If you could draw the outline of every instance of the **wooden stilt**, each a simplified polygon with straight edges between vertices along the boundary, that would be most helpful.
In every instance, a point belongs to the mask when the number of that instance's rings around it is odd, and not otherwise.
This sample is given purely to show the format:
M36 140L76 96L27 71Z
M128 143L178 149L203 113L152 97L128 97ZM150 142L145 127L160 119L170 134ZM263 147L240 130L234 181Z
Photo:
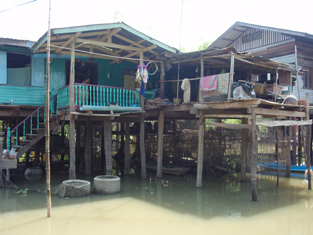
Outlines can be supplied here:
M69 135L69 141L70 157L69 178L72 179L76 179L76 163L75 142L75 117L72 113L70 116ZM70 112L75 112L76 107L74 97L75 93L74 89L75 75L75 43L73 40L71 50L71 59L70 80L69 88L70 104Z
M292 165L296 165L297 161L296 160L297 153L296 155L297 149L297 141L296 136L297 126L292 126L292 141L293 139L292 146L292 154L291 163ZM292 120L296 120L297 119L293 117Z
M312 185L311 180L312 182L311 175L311 142L311 126L306 126L306 146L306 163L308 175L308 189L310 190L312 189ZM306 119L309 120L309 94L307 91L306 96Z
M104 145L106 164L106 170L105 174L108 175L112 175L112 131L111 120L109 119L104 119L103 125L104 131Z
M284 140L285 148L285 152L286 168L286 177L290 177L291 175L291 169L290 171L291 165L291 155L290 151L291 147L290 140L291 140L290 135L291 131L291 127L285 127L285 136Z
M147 176L146 175L146 164L145 147L145 139L144 141L145 135L145 129L144 114L141 114L140 129L140 147L141 165L141 178L145 180Z
M164 111L160 111L159 113L158 120L158 150L157 167L157 176L158 178L162 178L162 174L163 158L163 148L164 124Z
M242 131L242 135L241 152L241 181L244 182L246 181L246 166L247 150L248 144L247 144L249 137L248 139L249 132L248 134L248 129L243 129ZM243 118L242 124L248 124L248 120L246 117L244 120Z
M253 201L257 201L257 162L258 148L258 144L257 140L258 134L256 123L256 118L255 109L253 108L252 107L251 112L252 120L251 118L252 124L252 132L251 137L252 135L252 145L251 164L251 181L252 195L252 199Z
M85 175L91 175L91 151L92 131L92 123L90 118L88 118L87 122L86 120L85 129L86 133L85 134Z
M198 150L197 169L197 174L196 187L201 188L202 186L202 180L203 164L204 146L204 126L205 120L203 111L201 110L199 115L199 126L198 145Z
M130 127L129 123L125 123L125 140L124 153L125 157L124 162L124 175L129 175L130 167Z

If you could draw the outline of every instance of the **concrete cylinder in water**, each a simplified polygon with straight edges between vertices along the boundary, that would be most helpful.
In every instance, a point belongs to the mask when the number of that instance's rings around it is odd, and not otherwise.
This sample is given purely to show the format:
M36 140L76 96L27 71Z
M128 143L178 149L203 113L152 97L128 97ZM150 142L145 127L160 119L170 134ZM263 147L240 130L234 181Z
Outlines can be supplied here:
M118 176L106 175L99 175L101 176L96 176L94 179L94 192L98 194L112 194L120 192L120 179Z
M62 197L80 197L89 195L91 190L90 189L90 182L85 180L80 180L74 179L72 180L67 180L63 181L60 187L59 194Z

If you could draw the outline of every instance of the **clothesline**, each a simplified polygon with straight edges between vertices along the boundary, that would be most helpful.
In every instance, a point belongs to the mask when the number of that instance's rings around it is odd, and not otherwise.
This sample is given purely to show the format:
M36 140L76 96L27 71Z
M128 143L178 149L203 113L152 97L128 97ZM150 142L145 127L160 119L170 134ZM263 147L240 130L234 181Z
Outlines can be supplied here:
M190 81L191 80L200 80L200 78L190 78L192 79L186 78L182 79L176 80L161 80L158 82L178 82L176 81L181 82L184 80L184 79L188 79Z

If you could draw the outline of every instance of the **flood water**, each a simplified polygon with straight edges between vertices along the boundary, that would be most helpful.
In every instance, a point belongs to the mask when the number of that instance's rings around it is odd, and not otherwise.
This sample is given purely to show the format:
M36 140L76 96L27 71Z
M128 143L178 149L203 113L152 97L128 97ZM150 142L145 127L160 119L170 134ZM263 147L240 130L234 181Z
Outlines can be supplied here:
M77 235L86 234L206 234L313 234L313 193L307 189L307 182L302 178L280 178L279 187L276 187L276 177L258 175L258 202L251 201L250 181L242 183L239 175L227 175L218 177L204 176L202 189L195 188L196 180L195 175L186 175L181 177L164 175L162 180L155 179L155 174L151 174L145 182L136 176L121 177L121 192L114 195L100 195L92 194L88 197L78 198L62 198L56 195L52 195L52 218L47 218L45 187L45 177L35 180L13 179L12 181L21 189L29 188L28 192L24 194L16 194L17 189L0 189L0 235L21 234L25 235L46 234L73 234ZM59 174L52 175L52 188L67 178L67 174Z

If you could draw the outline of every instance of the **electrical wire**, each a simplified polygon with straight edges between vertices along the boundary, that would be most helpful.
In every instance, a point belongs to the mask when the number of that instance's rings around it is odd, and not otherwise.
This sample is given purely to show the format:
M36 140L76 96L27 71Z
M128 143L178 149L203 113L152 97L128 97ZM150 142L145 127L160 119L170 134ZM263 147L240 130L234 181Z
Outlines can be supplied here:
M27 2L21 3L19 4L11 7L4 10L1 10L0 13L2 13L10 10L23 5L28 5L26 4L32 3L37 1L39 0L32 0Z

